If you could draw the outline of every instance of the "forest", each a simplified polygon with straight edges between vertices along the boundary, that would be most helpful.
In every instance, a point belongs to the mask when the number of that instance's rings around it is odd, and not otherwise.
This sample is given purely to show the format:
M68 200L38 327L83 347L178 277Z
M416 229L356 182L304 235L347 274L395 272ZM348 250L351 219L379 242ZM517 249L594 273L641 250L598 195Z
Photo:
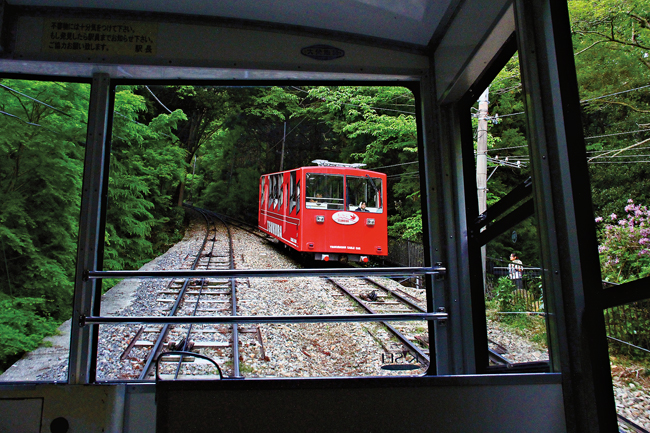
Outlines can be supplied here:
M186 201L255 223L259 175L312 164L312 159L366 163L367 168L388 173L390 236L419 241L422 235L418 144L416 118L417 94L402 85L333 86L329 85L239 86L207 85L151 85L117 86L113 112L107 218L104 247L104 269L136 269L166 250L183 236L185 213L179 205ZM0 334L0 370L34 347L71 315L71 310L90 85L76 82L31 81L0 78ZM595 216L598 225L603 278L614 283L650 275L648 218L650 121L650 0L569 0L590 180ZM516 54L489 87L488 206L530 176L523 93ZM534 217L514 228L518 236L504 235L488 245L488 256L500 261L515 250L527 267L539 265ZM467 115L472 116L476 132L477 104Z

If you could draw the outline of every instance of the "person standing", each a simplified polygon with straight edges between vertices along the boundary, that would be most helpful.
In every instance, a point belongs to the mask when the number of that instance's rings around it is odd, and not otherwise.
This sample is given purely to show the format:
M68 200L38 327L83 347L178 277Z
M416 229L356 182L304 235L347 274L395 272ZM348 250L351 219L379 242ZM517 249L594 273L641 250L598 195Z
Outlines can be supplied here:
M508 267L509 273L509 277L513 282L517 290L523 289L523 266L522 261L518 259L517 254L513 252L510 256L510 260L511 262Z

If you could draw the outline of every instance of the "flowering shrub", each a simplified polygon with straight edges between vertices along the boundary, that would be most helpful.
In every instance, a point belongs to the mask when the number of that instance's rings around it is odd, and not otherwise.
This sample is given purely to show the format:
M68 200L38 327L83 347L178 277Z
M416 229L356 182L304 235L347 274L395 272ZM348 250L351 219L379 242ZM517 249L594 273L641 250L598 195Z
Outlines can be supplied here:
M650 210L645 206L635 205L632 199L628 199L628 204L625 208L626 215L620 218L614 213L610 215L606 221L601 217L596 218L596 223L602 224L599 234L600 244L598 248L600 257L602 274L605 281L620 283L645 277L650 275Z

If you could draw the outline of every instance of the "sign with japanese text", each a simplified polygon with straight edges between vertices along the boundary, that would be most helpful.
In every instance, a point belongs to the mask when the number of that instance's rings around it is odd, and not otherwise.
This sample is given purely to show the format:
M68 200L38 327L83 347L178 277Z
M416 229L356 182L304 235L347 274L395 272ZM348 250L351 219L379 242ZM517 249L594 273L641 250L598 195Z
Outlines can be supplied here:
M156 54L156 45L158 30L158 23L76 19L64 19L45 19L44 23L42 43L42 52L53 53L112 55L124 55L151 56Z

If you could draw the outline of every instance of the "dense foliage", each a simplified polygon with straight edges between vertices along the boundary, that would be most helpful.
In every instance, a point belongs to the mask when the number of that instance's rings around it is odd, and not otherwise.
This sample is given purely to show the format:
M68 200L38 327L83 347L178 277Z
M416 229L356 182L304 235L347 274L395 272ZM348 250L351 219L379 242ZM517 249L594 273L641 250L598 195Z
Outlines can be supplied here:
M599 248L603 278L605 282L620 283L649 276L650 272L650 212L646 206L635 205L632 199L628 199L628 204L625 208L626 215L622 216L613 213L606 217L597 217L595 221L605 226L600 229L601 241Z

